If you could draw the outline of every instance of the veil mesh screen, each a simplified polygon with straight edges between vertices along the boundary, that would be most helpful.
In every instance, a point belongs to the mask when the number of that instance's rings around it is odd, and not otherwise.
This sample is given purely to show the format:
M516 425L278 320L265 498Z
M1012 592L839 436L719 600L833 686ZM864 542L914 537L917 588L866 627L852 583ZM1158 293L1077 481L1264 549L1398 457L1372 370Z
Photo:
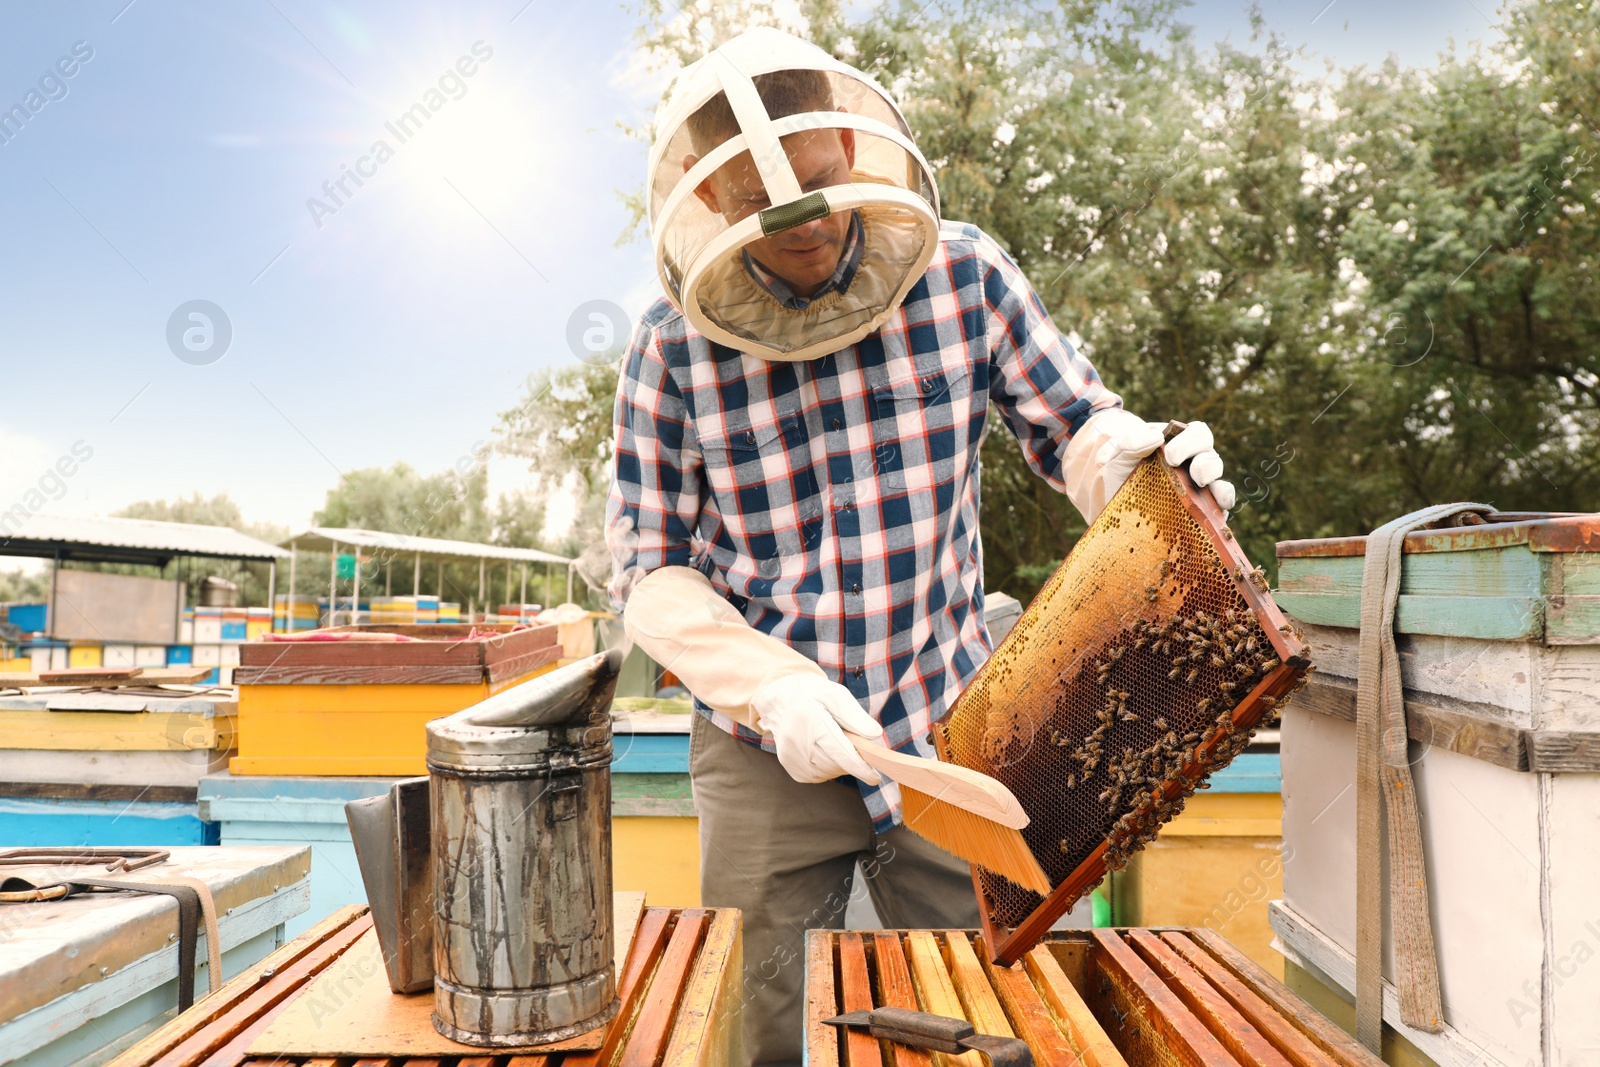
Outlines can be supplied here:
M1156 457L1143 463L1077 544L940 726L946 759L995 776L1013 791L1032 820L1022 834L1054 886L1059 885L1107 840L1106 867L1116 869L1183 808L1184 798L1246 746L1251 730L1306 672L1303 657L1290 666L1279 659L1288 640L1240 590L1253 579L1226 560L1185 506L1173 474ZM1042 897L980 868L982 902L997 925L1014 928L1043 903Z

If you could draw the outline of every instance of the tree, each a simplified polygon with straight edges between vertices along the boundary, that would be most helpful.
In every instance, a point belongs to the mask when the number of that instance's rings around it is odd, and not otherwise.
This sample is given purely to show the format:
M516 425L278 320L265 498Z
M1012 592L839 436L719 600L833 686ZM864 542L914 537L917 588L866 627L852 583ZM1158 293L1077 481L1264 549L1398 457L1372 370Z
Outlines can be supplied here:
M48 594L48 571L29 572L19 567L8 571L0 571L0 603L29 602L39 602L45 600Z
M579 571L593 592L603 588L609 577L610 562L601 532L613 447L612 422L619 372L616 362L597 365L585 364L538 372L528 378L518 406L501 414L496 433L496 446L502 454L524 458L537 476L546 500L557 493L566 494L574 504L575 516L570 530L555 550L579 558Z

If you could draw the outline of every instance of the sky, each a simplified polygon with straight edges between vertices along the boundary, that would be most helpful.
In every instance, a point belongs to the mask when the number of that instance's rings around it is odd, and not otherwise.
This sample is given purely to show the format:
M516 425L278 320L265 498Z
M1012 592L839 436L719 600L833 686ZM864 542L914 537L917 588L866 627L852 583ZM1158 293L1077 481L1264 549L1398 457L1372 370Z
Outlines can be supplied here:
M475 453L530 373L575 360L568 327L598 305L637 315L660 293L645 244L617 245L628 219L618 195L642 182L646 150L619 127L646 119L662 86L639 74L631 11L610 3L245 0L224 4L167 0L10 4L0 44L0 200L7 214L0 264L0 512L48 492L42 513L103 515L138 500L229 493L249 519L304 529L342 472L403 461L424 472L440 471ZM1259 0L1266 21L1290 43L1343 66L1380 62L1388 53L1421 66L1454 41L1492 40L1498 14L1491 0ZM1245 3L1202 0L1184 14L1202 42L1249 39ZM491 493L525 484L526 472L505 460L491 465ZM24 121L2 122L14 103L34 108ZM420 103L429 118L400 123Z

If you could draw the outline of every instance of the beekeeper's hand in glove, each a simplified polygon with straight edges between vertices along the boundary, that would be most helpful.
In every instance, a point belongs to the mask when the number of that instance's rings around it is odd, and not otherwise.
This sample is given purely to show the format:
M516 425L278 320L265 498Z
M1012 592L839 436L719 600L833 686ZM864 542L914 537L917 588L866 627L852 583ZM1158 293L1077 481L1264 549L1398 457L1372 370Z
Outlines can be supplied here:
M757 714L761 731L772 735L778 760L791 777L802 783L821 783L847 774L858 778L869 784L879 784L880 776L859 756L845 734L845 730L877 742L882 736L878 723L863 710L846 687L816 675L787 675L765 683L754 692L750 704Z
M646 574L629 592L623 618L627 634L656 661L668 667L702 703L754 730L772 736L780 764L795 780L814 784L849 774L875 786L881 777L856 753L844 731L880 742L882 730L845 687L827 679L821 667L781 641L753 628L697 569L673 565Z
M1221 478L1223 463L1215 449L1213 436L1205 422L1193 422L1163 446L1165 423L1148 422L1120 408L1106 409L1092 416L1071 440L1063 453L1063 473L1068 495L1088 521L1092 522L1131 474L1139 462L1162 447L1166 461L1176 467L1187 462L1190 476L1198 487L1208 488L1225 517L1236 501L1234 485Z

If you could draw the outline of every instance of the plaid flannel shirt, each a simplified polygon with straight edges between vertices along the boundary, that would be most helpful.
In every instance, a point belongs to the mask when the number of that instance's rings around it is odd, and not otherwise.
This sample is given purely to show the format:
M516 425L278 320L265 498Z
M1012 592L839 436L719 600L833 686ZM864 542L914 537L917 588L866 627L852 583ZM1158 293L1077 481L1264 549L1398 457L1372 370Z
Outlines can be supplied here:
M665 298L645 312L626 357L615 410L615 461L605 528L615 567L613 601L619 609L628 581L665 566L695 566L752 626L799 650L850 691L883 727L886 742L901 752L933 756L929 730L993 650L983 620L982 557L978 525L979 453L991 401L1019 441L1029 465L1060 491L1062 449L1092 413L1121 403L1060 334L1019 269L994 240L971 225L945 222L930 268L879 330L835 354L804 362L767 361L706 341ZM858 784L879 833L900 821L898 790ZM722 729L772 751L772 741L696 701L696 709Z

